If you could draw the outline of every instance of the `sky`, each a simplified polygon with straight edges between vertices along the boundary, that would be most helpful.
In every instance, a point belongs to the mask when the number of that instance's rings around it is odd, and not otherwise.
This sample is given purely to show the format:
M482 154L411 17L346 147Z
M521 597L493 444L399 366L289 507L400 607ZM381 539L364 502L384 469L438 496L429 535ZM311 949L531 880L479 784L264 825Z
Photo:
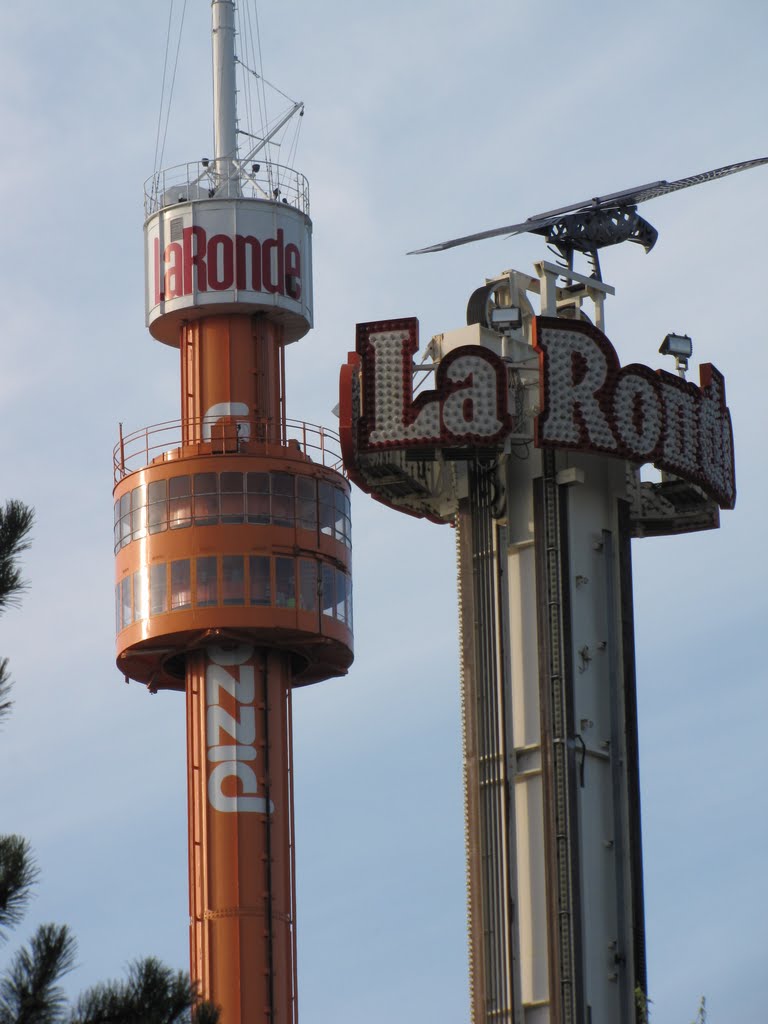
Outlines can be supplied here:
M182 696L125 685L114 664L111 454L120 421L129 430L178 417L178 357L147 335L143 312L142 185L153 169L169 0L38 2L33 8L7 4L0 15L0 197L0 500L18 497L37 509L33 545L23 563L30 591L0 622L0 652L11 659L17 708L0 735L0 829L29 837L43 873L31 911L0 957L44 920L70 923L79 941L79 966L68 982L69 992L120 973L137 956L153 954L180 968L187 963L187 882L184 711ZM540 238L497 239L430 256L406 257L409 249L509 222L586 197L766 155L768 7L759 0L629 4L522 0L391 0L386 4L260 0L264 76L307 106L295 166L310 179L314 233L315 330L288 351L288 415L333 426L340 365L353 347L355 322L416 314L423 338L463 325L467 297L484 279L510 267L524 271L546 254ZM738 499L717 532L633 543L649 983L653 1024L688 1024L705 994L711 1023L763 1024L768 905L765 865L766 588L765 526L768 352L764 308L768 167L652 201L643 211L661 234L652 254L630 245L603 253L603 274L617 291L606 307L606 332L623 360L661 366L658 345L670 330L693 336L693 366L710 360L724 373L734 426ZM468 1021L454 532L389 511L358 491L353 496L356 658L348 676L297 692L294 700L300 1010L301 1024ZM163 165L195 160L211 151L209 3L189 0Z

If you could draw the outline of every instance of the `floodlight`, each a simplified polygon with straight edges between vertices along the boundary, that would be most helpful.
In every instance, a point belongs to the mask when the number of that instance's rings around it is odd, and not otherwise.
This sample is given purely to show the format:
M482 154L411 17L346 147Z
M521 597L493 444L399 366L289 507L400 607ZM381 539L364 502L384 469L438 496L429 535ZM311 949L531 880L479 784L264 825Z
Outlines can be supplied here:
M689 360L692 354L692 340L689 336L670 333L666 335L659 350L660 354L667 355L672 355L678 358L682 357Z
M676 368L679 375L683 378L688 367L688 361L692 354L692 340L690 336L671 333L666 335L659 349L660 354L674 356L676 360Z
M522 325L522 313L520 308L515 306L510 306L506 307L495 307L490 312L490 325L501 330L521 329Z

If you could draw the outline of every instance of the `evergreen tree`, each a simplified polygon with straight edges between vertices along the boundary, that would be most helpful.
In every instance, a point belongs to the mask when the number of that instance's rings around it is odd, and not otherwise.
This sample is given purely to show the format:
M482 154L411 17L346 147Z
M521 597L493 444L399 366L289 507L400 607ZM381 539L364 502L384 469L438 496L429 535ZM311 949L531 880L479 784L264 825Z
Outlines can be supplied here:
M130 965L127 981L98 984L82 994L73 1008L69 1006L59 983L75 966L76 942L66 925L45 924L38 927L28 944L17 951L6 968L0 972L0 1024L185 1024L218 1024L219 1012L210 1003L198 1003L196 987L183 972L175 972L150 956ZM38 871L28 843L19 835L0 836L0 937L6 940L8 930L19 923L25 911ZM29 536L34 519L34 511L19 501L8 501L0 510L0 613L19 602L25 586L18 563L18 557L29 545ZM12 705L10 698L11 681L6 658L0 658L0 720L6 717Z

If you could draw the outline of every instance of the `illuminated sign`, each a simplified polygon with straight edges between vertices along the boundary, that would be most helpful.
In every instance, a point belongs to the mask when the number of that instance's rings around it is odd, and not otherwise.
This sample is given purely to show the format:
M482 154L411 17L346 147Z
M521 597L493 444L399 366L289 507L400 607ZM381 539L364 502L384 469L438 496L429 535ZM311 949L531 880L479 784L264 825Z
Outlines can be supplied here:
M615 456L636 463L653 462L658 467L701 486L723 508L733 508L736 496L732 430L723 377L711 363L700 366L700 387L666 371L631 364L622 368L612 345L602 332L587 322L537 317L533 325L533 343L540 362L540 409L533 422L535 445ZM435 388L413 396L414 355L418 348L418 320L407 318L358 325L356 351L342 371L342 432L346 460L390 449L499 447L511 430L507 365L490 350L475 344L456 348L442 359L436 371ZM359 370L359 397L351 399Z
M357 352L362 360L365 415L362 435L359 439L362 448L373 450L401 447L473 444L490 444L508 434L511 423L507 412L506 375L504 364L493 352L478 346L465 346L454 350L441 361L436 373L436 387L413 397L413 357L418 349L418 320L413 318L362 324L357 326Z

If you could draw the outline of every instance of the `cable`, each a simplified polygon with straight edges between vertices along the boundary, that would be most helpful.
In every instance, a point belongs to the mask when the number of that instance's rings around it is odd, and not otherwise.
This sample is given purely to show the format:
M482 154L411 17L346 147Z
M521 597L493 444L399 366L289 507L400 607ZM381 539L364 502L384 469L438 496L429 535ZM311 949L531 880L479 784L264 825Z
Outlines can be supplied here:
M162 146L160 153L158 164L162 164L166 141L169 121L179 57L180 48L187 5L187 0L184 0L179 29L178 38L174 62L173 73L169 92Z
M169 12L164 59L163 72L160 100L159 106L153 167L153 174L156 174L158 170L158 153L160 136L163 112L163 108L168 61L173 10L173 0L171 0Z

